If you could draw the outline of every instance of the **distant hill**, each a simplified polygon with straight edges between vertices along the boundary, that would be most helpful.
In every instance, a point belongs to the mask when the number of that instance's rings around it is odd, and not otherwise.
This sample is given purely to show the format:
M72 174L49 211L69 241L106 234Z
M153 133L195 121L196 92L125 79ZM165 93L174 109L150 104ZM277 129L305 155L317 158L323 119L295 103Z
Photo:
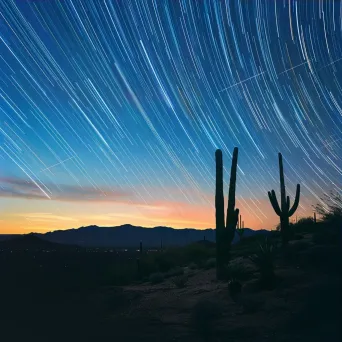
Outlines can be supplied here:
M70 244L87 247L103 247L126 248L138 247L141 240L144 247L159 247L162 241L164 247L173 246L182 246L205 239L209 241L215 242L215 229L206 229L202 230L189 228L185 229L176 229L168 227L161 227L147 228L126 224L121 226L111 227L105 227L91 226L81 227L77 229L71 229L54 231L38 235L42 238L55 243L66 244ZM262 234L264 235L270 232L266 230L253 230L246 227L244 235L246 237ZM237 233L232 243L240 241Z
M11 239L17 237L22 236L19 234L0 234L0 242L3 241Z
M0 240L0 250L17 250L15 251L22 250L35 251L48 250L50 251L55 250L68 250L72 249L76 247L69 244L65 245L60 244L49 241L33 233L22 235L13 235L6 239Z

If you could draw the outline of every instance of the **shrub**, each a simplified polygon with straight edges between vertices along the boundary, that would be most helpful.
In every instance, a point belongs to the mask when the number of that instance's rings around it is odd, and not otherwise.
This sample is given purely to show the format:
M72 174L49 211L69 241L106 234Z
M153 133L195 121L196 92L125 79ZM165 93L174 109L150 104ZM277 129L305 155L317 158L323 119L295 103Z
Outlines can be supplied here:
M155 258L155 261L160 272L167 272L171 269L182 264L182 254L180 250L178 249L171 249L157 255Z
M165 276L166 277L170 277L182 275L184 274L184 269L182 267L178 266L178 267L173 268L166 273Z
M192 262L193 263L190 263L188 267L190 268L188 269L194 270L198 268L198 265L196 263Z
M147 277L152 273L154 273L158 271L158 265L153 257L149 255L147 255L145 256L139 260L138 267L138 272L141 278Z
M156 284L161 283L164 279L163 275L161 274L163 273L154 273L150 275L149 280L152 284Z
M236 263L230 262L226 267L226 271L227 279L234 279L242 281L250 279L252 274L252 271L244 265L240 263Z
M188 279L189 278L185 275L181 275L177 276L173 278L172 279L173 284L177 287L180 288L184 288L186 286Z
M331 191L330 194L324 194L322 200L324 204L318 203L315 208L318 214L322 216L322 222L327 223L337 226L341 226L342 222L342 198L341 194L337 192Z
M232 257L242 257L246 255L250 255L255 253L259 250L259 245L264 241L265 237L265 236L260 234L256 234L256 235L248 237L244 237L238 244L234 245L233 244L232 252L231 250ZM267 234L267 237L269 241L278 240L280 236L280 232L276 231L272 231Z
M211 258L209 259L205 262L204 267L206 269L210 269L215 267L216 265L216 258Z
M293 240L301 240L305 237L303 235L299 234L295 234L293 238Z
M326 245L335 245L340 243L340 232L338 227L322 227L312 236L312 240L315 244Z
M184 251L184 258L186 262L202 263L209 258L215 256L215 248L212 248L211 245L209 246L199 243L194 243L184 247L183 253Z
M112 265L110 265L104 273L103 278L103 282L104 284L113 285L127 285L132 282L136 280L137 280L137 269L135 260L129 262L129 261L121 263L115 263Z
M306 267L315 268L313 269L318 269L325 273L336 273L340 270L341 266L341 250L337 246L321 245L316 245L304 252L302 256L303 264Z
M309 242L305 241L300 241L295 243L294 243L290 246L289 246L292 251L296 253L299 252L303 251L307 249L313 245Z
M311 232L315 229L315 225L314 220L312 217L305 217L300 219L299 219L297 223L294 226L296 232L301 232L299 233L306 232Z
M255 264L258 269L260 273L260 282L264 287L272 286L275 279L274 269L275 249L275 244L269 242L267 237L264 242L260 244L258 252L250 257L250 260Z

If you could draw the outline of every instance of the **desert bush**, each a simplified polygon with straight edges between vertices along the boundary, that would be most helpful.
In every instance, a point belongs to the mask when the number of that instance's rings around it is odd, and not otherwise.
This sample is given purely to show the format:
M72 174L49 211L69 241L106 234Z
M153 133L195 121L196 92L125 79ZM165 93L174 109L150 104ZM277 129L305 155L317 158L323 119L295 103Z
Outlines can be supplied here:
M215 256L215 248L199 243L194 243L187 246L183 248L184 258L185 262L190 263L188 262L193 262L197 264L200 264L204 262L209 258Z
M341 251L338 246L320 245L316 245L304 252L301 257L303 266L311 268L318 269L326 273L338 273L342 265Z
M330 225L341 227L342 223L342 198L341 194L337 192L332 191L328 194L324 194L322 199L323 205L322 203L316 204L315 208L318 214L322 216L322 222L332 224Z
M186 275L180 275L178 276L177 276L173 278L172 279L172 283L178 288L184 288L186 285L188 280L188 276Z
M207 299L202 299L197 302L192 309L191 317L192 323L194 328L200 336L204 338L204 340L208 340L211 335L212 335L214 326L214 321L222 316L224 309L223 303L217 300L206 298Z
M294 224L294 230L296 234L295 236L295 238L298 233L310 233L316 230L317 226L314 221L313 217L302 217L304 218L300 218L297 223Z
M334 227L322 225L312 237L312 241L316 244L325 245L335 245L340 243L341 233L340 229L338 226Z
M294 252L300 252L305 250L312 246L312 244L310 242L306 241L301 241L294 243L289 246L290 247L289 249Z
M136 263L134 260L130 262L119 262L109 266L107 270L104 274L102 281L103 284L114 285L126 285L134 281L138 278Z
M175 267L171 269L167 272L166 271L165 277L170 277L182 275L184 274L184 270L183 267L178 266L176 267Z
M293 240L301 240L305 237L301 234L295 234L293 238Z
M216 265L216 258L211 258L207 260L204 264L204 268L206 269L210 269L215 267Z
M156 284L161 283L164 279L163 274L158 272L159 273L154 273L150 275L149 280L152 284Z
M243 257L247 255L255 254L258 250L259 249L259 245L264 241L266 235L258 234L253 236L248 237L244 237L240 242L235 245L232 246L232 250L231 252L232 258L237 257ZM276 231L272 231L267 234L268 241L275 241L279 240L280 236L280 232Z
M198 265L196 263L192 262L193 263L190 263L188 267L190 268L188 269L194 270L198 268Z
M157 264L155 259L154 256L148 255L146 255L140 259L138 265L138 272L141 278L148 277L149 275L158 271L158 264Z
M167 272L171 269L181 265L183 262L181 249L175 248L174 249L170 249L155 256L155 261L160 272Z
M306 228L310 230L315 223L313 217L309 216L307 217L303 217L298 220L299 221L295 223L295 227L296 231L302 231L300 232L306 231Z
M226 267L225 271L227 279L234 279L242 281L250 279L252 275L252 270L242 263L230 262Z
M295 226L298 227L302 225L303 226L309 226L313 224L314 224L314 220L313 217L307 216L309 217L304 217L299 219L298 222L296 222Z
M255 264L257 268L260 273L260 282L262 286L267 287L272 285L275 279L274 269L274 265L276 246L274 243L272 243L266 238L264 242L260 244L259 249L257 253L249 257L251 261Z

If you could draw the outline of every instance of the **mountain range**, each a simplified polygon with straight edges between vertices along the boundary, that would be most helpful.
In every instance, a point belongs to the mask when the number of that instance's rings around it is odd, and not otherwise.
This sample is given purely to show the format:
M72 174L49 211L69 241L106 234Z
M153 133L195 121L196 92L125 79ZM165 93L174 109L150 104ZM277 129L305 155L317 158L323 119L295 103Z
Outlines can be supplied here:
M12 235L0 236L0 250L23 251L36 251L47 250L52 251L50 250L61 251L74 251L75 248L80 249L80 247L74 245L68 244L61 244L52 242L45 239L41 238L41 234L37 235L33 233L21 235Z
M99 247L130 248L135 247L139 248L140 240L144 247L159 247L163 244L163 247L174 246L183 246L187 244L203 240L215 242L215 229L206 229L202 230L190 228L182 229L177 229L169 227L164 227L160 226L152 228L148 228L126 224L121 226L109 227L101 227L94 225L72 229L54 231L43 234L36 234L40 237L51 242L63 244L69 244L87 247ZM245 227L244 237L248 237L260 234L266 235L270 232L266 230L253 230ZM236 233L233 243L239 242L239 237Z
M84 227L60 230L44 233L32 233L24 235L0 235L0 246L6 242L11 241L10 247L13 240L14 246L25 244L36 246L37 242L34 238L34 236L39 238L44 246L43 241L59 244L86 247L129 248L139 248L140 240L143 244L143 247L158 248L163 244L163 247L178 246L183 246L191 243L205 240L215 242L215 229L210 228L202 230L192 228L178 229L160 226L152 228L141 227L128 224L112 227L101 227L94 225ZM261 234L266 235L270 232L267 230L253 230L249 228L244 228L244 237L249 237ZM232 244L239 242L240 237L236 233Z

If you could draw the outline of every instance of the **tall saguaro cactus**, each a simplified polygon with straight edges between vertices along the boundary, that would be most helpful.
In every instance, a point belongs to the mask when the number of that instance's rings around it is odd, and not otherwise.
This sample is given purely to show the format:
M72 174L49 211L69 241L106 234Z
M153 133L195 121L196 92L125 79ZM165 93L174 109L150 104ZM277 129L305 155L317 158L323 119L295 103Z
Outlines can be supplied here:
M216 192L215 197L216 219L216 247L217 279L223 279L224 277L225 266L229 261L229 257L230 247L234 237L239 217L239 209L235 209L236 178L238 154L238 148L234 148L231 170L230 179L228 198L227 216L225 221L224 204L223 179L223 168L222 151L218 149L215 154L216 164Z
M280 218L280 228L283 244L287 244L289 240L290 233L289 218L294 214L297 209L299 204L300 194L300 184L297 184L295 199L294 204L290 210L290 200L289 196L286 196L286 192L284 178L283 164L282 157L281 153L278 153L279 161L280 183L281 205L279 206L274 189L268 193L269 198L273 208L276 213Z

